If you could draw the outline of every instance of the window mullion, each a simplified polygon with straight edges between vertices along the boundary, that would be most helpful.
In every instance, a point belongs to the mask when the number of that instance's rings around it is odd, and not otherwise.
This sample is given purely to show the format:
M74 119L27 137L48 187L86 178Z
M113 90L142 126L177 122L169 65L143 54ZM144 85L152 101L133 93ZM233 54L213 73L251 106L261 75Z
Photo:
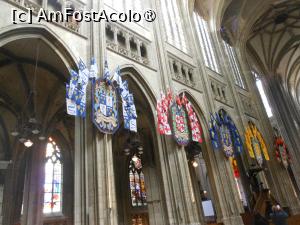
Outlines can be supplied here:
M52 207L54 204L53 200L54 190L54 181L53 183L54 179L54 164L51 158L52 164L52 186L51 201L51 212L53 212L53 207Z
M204 43L205 53L206 51L206 57L210 68L212 68L211 64L212 66L211 58L209 57L210 53L209 45L208 42L206 34L207 31L206 31L204 22L201 18L200 21L201 26L200 26L202 38Z
M199 16L194 13L194 20L196 24L196 28L198 35L198 39L200 43L201 47L201 51L204 57L205 65L205 66L209 67L209 65L207 57L207 53L206 53L204 44L202 34L200 30L201 29L201 25L199 20Z

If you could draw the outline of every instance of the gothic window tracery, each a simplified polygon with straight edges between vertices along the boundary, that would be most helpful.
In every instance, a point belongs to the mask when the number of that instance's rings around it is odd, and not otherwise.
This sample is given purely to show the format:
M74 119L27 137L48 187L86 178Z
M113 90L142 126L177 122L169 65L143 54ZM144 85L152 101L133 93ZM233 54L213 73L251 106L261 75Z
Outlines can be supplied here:
M46 149L45 162L45 171L44 194L44 204L43 211L45 214L50 213L58 213L62 211L62 168L61 153L59 148L52 138L49 138Z

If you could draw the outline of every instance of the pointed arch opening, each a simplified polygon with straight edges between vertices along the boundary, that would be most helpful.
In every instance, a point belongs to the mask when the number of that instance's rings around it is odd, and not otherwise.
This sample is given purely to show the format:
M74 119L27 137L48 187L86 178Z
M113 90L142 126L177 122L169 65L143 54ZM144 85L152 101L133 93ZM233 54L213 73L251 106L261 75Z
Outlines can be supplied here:
M197 203L197 206L200 218L200 221L204 221L208 223L212 222L216 222L217 216L217 211L215 203L215 192L212 179L212 173L211 166L208 153L208 136L207 132L208 128L203 112L195 99L187 90L180 92L179 96L181 97L184 95L191 104L192 107L200 124L201 136L202 141L201 143L191 140L189 144L185 148L191 182L192 182L192 187L195 194L195 199ZM189 124L189 129L191 132L191 128Z
M233 119L225 109L221 108L218 112L218 117L221 122L220 131L220 136L222 147L227 155L226 151L231 151L229 158L234 179L235 183L235 186L237 190L238 196L243 206L245 211L249 211L249 197L247 197L249 192L249 183L247 177L246 171L243 162L242 155L242 146L236 144L237 138L241 138L238 130ZM236 129L236 135L232 129L233 125ZM243 140L239 140L240 142ZM238 143L241 144L243 143Z
M5 139L6 147L5 160L10 162L5 175L3 198L3 224L18 224L22 221L28 224L34 224L33 219L45 225L49 220L53 221L54 216L57 223L69 222L73 221L73 172L74 126L74 118L67 116L65 112L65 83L68 78L68 68L75 65L73 58L62 42L52 33L45 28L37 26L19 28L5 31L0 35L0 96L1 100L0 109L4 123L0 125L0 130L5 130L5 134L0 131L0 146ZM58 158L52 155L48 164L45 162L46 156L47 140L50 135L60 148L62 166L58 175ZM67 178L62 180L57 177L55 182L49 182L45 185L45 178L49 179L50 170L45 174L45 163L49 168L51 159L53 168L52 175ZM43 211L45 201L50 205L56 206L49 210ZM0 160L4 159L0 152ZM34 219L29 215L35 215Z
M121 102L119 105L121 126L113 137L113 154L115 177L117 201L118 219L118 224L136 224L147 225L152 224L156 221L160 221L161 224L164 224L164 216L158 218L153 212L157 210L164 212L164 205L162 201L162 179L159 160L154 111L154 102L155 98L148 86L143 80L140 73L132 67L127 67L123 66L121 69L121 76L123 81L128 80L129 91L133 94L137 115L137 132L130 132L124 128L121 109Z

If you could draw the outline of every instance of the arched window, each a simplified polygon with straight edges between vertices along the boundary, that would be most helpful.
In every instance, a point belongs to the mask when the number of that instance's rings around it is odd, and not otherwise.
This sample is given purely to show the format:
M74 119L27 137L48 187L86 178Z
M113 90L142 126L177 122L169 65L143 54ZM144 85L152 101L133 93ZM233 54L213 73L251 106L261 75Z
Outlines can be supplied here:
M141 160L138 156L134 155L133 156L130 161L129 166L129 184L130 190L131 204L133 207L146 206L147 204L147 199L145 185L144 175L142 171L142 165Z
M256 85L258 89L260 95L265 109L268 117L271 118L273 115L272 110L266 95L265 92L263 85L263 83L262 83L259 75L254 71L252 71L253 76L254 76L256 81Z
M183 31L182 18L180 14L176 0L162 0L161 3L164 22L167 37L167 41L171 44L185 52L187 51L187 48L185 39Z
M235 84L244 89L246 88L245 85L244 81L242 77L242 73L241 70L237 57L236 53L232 46L230 46L227 42L223 41L223 42L227 56L229 59L230 66L233 72Z
M216 53L213 47L213 44L212 39L209 33L209 30L207 22L196 12L194 12L193 15L194 20L199 41L201 46L201 50L204 57L205 66L209 68L218 73L220 73L220 69L218 64L217 62Z
M46 149L45 167L45 171L44 194L44 204L43 211L46 215L46 213L58 213L62 211L62 166L60 149L53 140L53 139L49 137Z

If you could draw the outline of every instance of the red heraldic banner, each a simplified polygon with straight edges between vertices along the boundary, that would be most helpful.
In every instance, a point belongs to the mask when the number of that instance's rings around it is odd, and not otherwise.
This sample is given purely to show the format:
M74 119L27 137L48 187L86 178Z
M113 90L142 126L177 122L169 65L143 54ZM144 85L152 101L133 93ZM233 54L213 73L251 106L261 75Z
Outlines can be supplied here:
M161 99L157 101L157 111L158 129L160 134L170 135L172 134L168 119L168 112L169 108L172 98L171 92L168 92L167 98L162 92L161 95Z
M192 140L196 142L202 143L202 139L201 134L202 136L202 130L199 122L195 112L191 103L189 102L184 93L183 92L182 100L182 104L185 105L188 115L189 123L192 134Z

